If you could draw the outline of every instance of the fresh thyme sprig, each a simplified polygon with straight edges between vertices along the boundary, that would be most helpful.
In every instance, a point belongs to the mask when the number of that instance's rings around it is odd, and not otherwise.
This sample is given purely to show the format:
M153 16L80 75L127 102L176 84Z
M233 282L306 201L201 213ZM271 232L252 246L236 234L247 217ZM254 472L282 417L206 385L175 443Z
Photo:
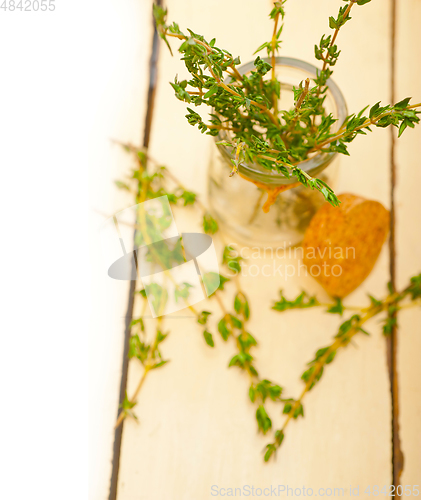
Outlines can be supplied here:
M272 102L275 116L278 116L278 100L280 97L280 82L277 80L275 71L276 61L276 57L281 45L280 36L283 30L284 24L283 22L278 30L279 18L284 19L285 15L284 4L286 0L283 0L274 2L274 6L269 15L270 18L274 20L274 28L271 40L262 44L254 53L255 54L266 48L268 57L271 57L271 79L269 84L272 88Z
M224 246L222 264L235 274L235 279L237 290L233 304L233 311L229 312L218 292L213 294L221 309L222 316L218 323L217 328L222 340L226 343L230 338L234 341L237 351L228 362L228 367L237 367L244 371L250 379L249 399L258 406L255 413L258 429L265 434L272 426L272 422L264 405L265 401L268 396L274 401L279 400L283 389L276 384L266 379L260 379L258 372L254 365L254 358L250 350L257 345L257 339L248 331L247 324L251 314L249 302L237 279L241 268L241 258L233 255L233 249L229 246ZM208 331L207 322L211 313L203 310L197 320L199 324L204 325L203 335L207 344L211 347L215 346L212 334Z
M340 325L332 343L325 347L318 349L313 359L306 365L310 366L302 373L301 378L305 385L297 400L292 399L285 402L283 412L287 416L281 428L276 431L274 441L267 445L264 460L268 461L282 444L287 426L292 420L304 415L303 400L306 395L322 377L325 367L333 361L338 351L348 345L353 337L359 333L370 335L362 326L371 318L385 311L388 313L383 326L383 334L390 334L392 326L396 323L396 318L394 313L404 307L421 305L421 274L411 278L408 286L400 292L390 294L382 300L378 300L369 295L370 306L363 309L361 314L354 314ZM273 309L280 311L297 308L321 306L315 297L311 297L303 292L294 301L288 301L281 293L281 300L275 303ZM340 299L336 299L335 305L329 307L327 312L343 315L344 307ZM400 304L406 299L406 304Z
M137 166L133 171L130 179L126 181L116 181L117 188L132 191L137 203L166 195L171 204L180 204L184 206L198 204L203 214L203 228L206 234L215 234L218 230L218 225L194 193L186 189L169 170L153 161L146 152L128 144L118 143L127 151L134 154ZM162 317L159 317L154 339L151 344L146 340L144 317L146 306L147 291L152 294L155 311L164 311L165 305L168 298L168 291L157 283L153 283L138 292L143 299L143 307L142 314L131 322L131 333L129 352L129 359L136 358L142 363L144 370L135 391L130 398L126 394L116 423L116 427L128 416L138 419L133 410L137 402L137 398L146 378L151 371L162 366L169 361L162 358L160 346L169 333L162 334ZM210 346L215 347L213 337L207 326L209 311L198 311L188 303L190 284L184 283L181 287L174 283L175 289L175 300L182 299L196 318L198 323L204 327L203 335L206 343ZM231 328L237 328L241 322L234 314L228 315L219 293L223 289L226 282L231 281L227 277L210 272L203 276L204 286L214 289L217 284L217 290L211 295L216 297L228 318ZM156 220L151 218L147 220L137 220L135 226L141 232L136 232L137 244L150 243L149 236L161 228L155 226L160 223L160 219ZM159 265L166 259L182 259L182 249L177 247L171 252L160 251L156 252L152 244L148 251L153 262ZM232 249L225 245L223 253L223 262L231 271L239 269L240 258L232 256ZM248 319L249 314L248 303L237 282L238 291L234 309L239 312L238 301L244 300L244 317ZM241 338L236 340L237 344L243 346L243 353L247 349L246 345L248 341L252 345L252 335L242 331ZM169 190L165 181L169 178L175 186L174 190ZM155 168L148 168L148 164L153 164ZM171 267L167 262L163 269ZM250 372L254 371L250 363Z
M230 337L234 339L239 352L232 357L229 366L237 366L243 369L252 377L256 379L257 395L261 387L257 372L252 363L253 359L249 350L258 343L244 327L250 316L250 309L248 301L238 282L236 282L238 290L234 300L234 312L229 314L218 292L224 289L224 285L229 279L222 275L216 277L214 273L209 273L203 277L205 287L207 281L217 278L219 285L216 291L210 296L216 298L225 316L218 322L218 330L225 342ZM144 370L137 387L130 399L126 396L122 405L122 409L116 423L116 427L128 416L138 419L133 410L137 402L137 398L147 376L150 371L166 364L169 360L164 360L159 349L160 343L167 337L168 333L162 335L161 328L158 324L154 341L149 344L145 338L145 327L143 318L146 304L146 290L142 289L138 292L144 298L144 307L141 316L131 322L132 334L130 340L129 359L136 358L142 363ZM146 163L148 159L146 154L129 145L123 145L126 150L136 153L139 169L134 170L133 177L139 184L139 192L136 197L137 200L152 199L158 196L167 195L171 203L175 204L181 200L186 201L184 196L171 196L171 192L165 191L163 183L165 176L171 177L182 193L190 193L188 197L190 204L199 203L198 199L185 189L173 175L162 166L158 166L152 174L147 174ZM206 344L211 347L215 346L214 338L208 327L208 322L211 312L205 310L198 312L195 308L189 307L190 311L196 316L197 321L203 328L203 334ZM236 273L241 270L240 258L233 255L233 249L229 246L224 246L222 259L222 263L229 270ZM265 434L271 426L271 421L264 408L264 397L256 413L256 417L259 427ZM155 302L155 310L164 309L168 294L161 286L154 284L153 297ZM212 235L219 229L216 222L207 212L202 205L204 231ZM188 301L188 287L175 290L176 296ZM131 189L126 182L118 181L116 185L122 189ZM155 254L155 259L158 264L161 256Z
M132 335L130 339L128 359L137 358L143 366L144 370L137 386L134 392L129 399L127 393L121 406L122 410L119 415L116 422L115 427L118 427L126 417L131 417L137 420L137 417L133 410L137 403L137 398L149 372L162 366L169 361L162 358L159 346L164 341L168 334L162 333L162 318L158 318L155 336L152 343L147 343L145 336L145 328L142 316L131 322L131 328L138 324L140 332ZM141 292L146 304L146 293L142 289Z
M336 63L340 54L340 51L335 43L339 31L344 24L351 19L350 14L351 9L355 3L362 5L371 1L372 0L350 0L348 4L341 7L336 18L332 16L329 19L329 27L334 30L334 35L322 35L319 46L315 45L315 58L323 61L323 66L321 71L317 75L315 82L318 87L317 92L317 96L326 91L326 85L328 80L333 73L332 68Z
M357 135L365 135L371 126L382 128L392 125L399 128L399 137L408 128L420 122L418 116L421 103L410 106L408 98L392 105L382 106L378 103L371 107L369 116L362 115L366 108L358 113L349 115L339 127L335 118L326 112L324 105L330 77L341 53L335 43L340 29L351 19L350 12L354 5L362 6L371 0L349 0L340 8L337 17L329 17L329 27L334 30L333 35L323 35L315 50L316 59L323 62L322 69L318 71L312 87L309 80L298 82L294 90L295 107L290 110L278 110L281 85L275 74L276 56L279 49L283 23L278 28L280 20L284 20L285 12L284 8L285 0L275 2L269 17L275 22L271 40L262 44L256 52L267 49L268 59L264 60L258 56L254 61L254 70L244 76L238 71L240 60L229 52L216 46L216 40L207 41L204 37L189 30L184 34L177 23L166 24L167 10L155 5L154 12L158 33L170 48L168 38L175 38L181 41L179 51L191 78L179 82L177 78L171 83L177 98L191 105L198 106L204 104L212 108L209 121L205 123L201 115L188 106L186 118L190 124L198 127L201 132L214 136L224 133L224 139L218 143L232 149L232 175L238 173L241 162L257 163L266 169L280 173L322 193L326 200L334 206L338 205L339 201L331 188L322 180L313 178L299 167L301 162L319 153L335 153L348 154L347 144L353 141Z

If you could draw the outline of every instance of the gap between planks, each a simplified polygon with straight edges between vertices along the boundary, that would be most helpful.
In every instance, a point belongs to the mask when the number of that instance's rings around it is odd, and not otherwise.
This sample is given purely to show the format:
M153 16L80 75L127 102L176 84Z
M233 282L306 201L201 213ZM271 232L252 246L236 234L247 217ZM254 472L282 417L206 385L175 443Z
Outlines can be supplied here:
M143 140L142 144L144 148L148 148L150 140L150 135L153 117L157 78L157 66L159 50L159 39L152 14L151 15L151 21L154 27L151 53L149 67L149 80ZM128 302L125 324L123 356L119 400L119 409L124 401L127 387L128 367L129 360L128 357L130 334L130 325L133 315L135 292L137 281L133 279L130 283ZM117 496L117 492L119 471L121 450L122 436L124 419L115 431L113 450L112 469L110 484L109 500L116 500ZM161 5L163 0L155 0L156 4Z
M390 384L391 400L391 427L392 433L391 437L392 455L392 483L396 488L400 483L400 479L403 469L404 459L401 444L399 430L399 388L397 366L398 330L394 324L391 335L386 339L387 347L387 360ZM394 128L390 126L390 180L391 184L390 189L390 225L389 248L390 274L390 281L394 291L396 288L396 211L395 198L396 176L396 149L395 144L396 138ZM390 62L391 66L391 103L395 103L396 75L396 65L395 60L396 50L397 0L391 0L391 58Z

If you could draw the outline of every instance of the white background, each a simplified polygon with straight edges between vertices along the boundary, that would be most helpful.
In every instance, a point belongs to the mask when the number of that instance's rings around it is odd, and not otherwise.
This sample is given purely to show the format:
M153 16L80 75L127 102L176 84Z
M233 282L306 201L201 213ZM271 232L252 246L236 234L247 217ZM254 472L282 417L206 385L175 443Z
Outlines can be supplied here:
M136 31L130 32L130 26L141 26L141 21L132 18L139 2L127 2L123 8L117 8L118 1L94 1L56 0L54 12L11 12L0 9L0 140L2 231L2 260L1 281L2 297L0 365L2 394L1 445L3 460L0 498L11 499L87 499L88 353L98 360L92 377L106 376L108 329L104 328L102 337L97 333L88 341L89 322L98 333L101 323L99 301L90 304L90 284L97 278L99 266L89 264L98 260L95 231L99 220L89 220L90 206L99 204L97 192L102 192L102 206L93 207L105 211L117 203L104 151L104 142L113 136L112 123L125 127L121 112L125 113L124 102L139 105L134 90L130 96L130 83L120 88L129 71L135 83L137 74L131 66L135 63ZM91 416L100 423L101 393L90 393ZM98 464L102 450L94 445L97 455L90 458L92 464ZM101 429L91 436L97 445L101 443ZM141 135L135 125L128 123L131 133ZM89 202L88 191L90 184L92 194ZM98 188L92 184L100 178ZM115 388L110 391L118 397Z

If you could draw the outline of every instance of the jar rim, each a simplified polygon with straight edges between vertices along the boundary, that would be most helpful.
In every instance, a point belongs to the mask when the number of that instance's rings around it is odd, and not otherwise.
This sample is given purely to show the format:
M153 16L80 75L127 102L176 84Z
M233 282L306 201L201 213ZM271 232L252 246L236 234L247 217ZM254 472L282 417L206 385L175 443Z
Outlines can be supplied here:
M281 173L261 170L254 164L242 162L239 166L239 172L248 178L265 184L280 185L290 184L296 182L296 179L286 177ZM312 157L302 161L298 164L302 170L313 176L319 173L331 163L338 153L335 152L331 153L319 153ZM336 106L338 115L337 119L340 126L343 124L348 114L346 102L344 97L341 91L335 82L329 77L326 84ZM276 66L284 66L303 70L313 77L317 77L317 72L320 71L317 67L305 61L289 57L279 56L275 58ZM237 68L238 72L243 75L255 69L254 62L251 61ZM231 163L230 160L233 156L229 147L219 144L217 146L224 157ZM216 142L227 140L226 132L221 131L214 138ZM266 57L261 59L271 64L271 58ZM224 83L229 83L230 79L229 77L225 79Z

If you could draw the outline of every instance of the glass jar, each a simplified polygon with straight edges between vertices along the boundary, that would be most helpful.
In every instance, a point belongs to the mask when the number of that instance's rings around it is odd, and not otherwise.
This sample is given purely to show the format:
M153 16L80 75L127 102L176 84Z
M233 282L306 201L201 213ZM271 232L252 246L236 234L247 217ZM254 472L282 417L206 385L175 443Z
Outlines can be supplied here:
M213 144L209 169L209 204L212 214L218 221L222 230L236 241L250 246L269 247L286 247L295 245L301 241L313 215L324 202L323 194L300 185L280 193L268 213L264 213L262 207L268 196L264 188L273 188L295 183L295 178L287 178L281 174L267 170L258 164L240 163L239 173L230 178L228 174L232 171L231 150L225 146ZM315 79L317 67L294 58L276 57L276 75L281 84L281 98L279 102L279 110L290 110L294 105L293 86L298 87L299 83L309 77ZM325 181L334 189L339 159L337 153L320 153L298 164L302 170ZM340 128L347 115L347 107L342 93L332 80L327 81L328 88L325 104L326 113L331 113L336 120L334 131ZM253 61L238 68L240 74L246 74L255 69ZM222 130L215 138L216 142L228 139ZM270 63L270 58L264 60Z

